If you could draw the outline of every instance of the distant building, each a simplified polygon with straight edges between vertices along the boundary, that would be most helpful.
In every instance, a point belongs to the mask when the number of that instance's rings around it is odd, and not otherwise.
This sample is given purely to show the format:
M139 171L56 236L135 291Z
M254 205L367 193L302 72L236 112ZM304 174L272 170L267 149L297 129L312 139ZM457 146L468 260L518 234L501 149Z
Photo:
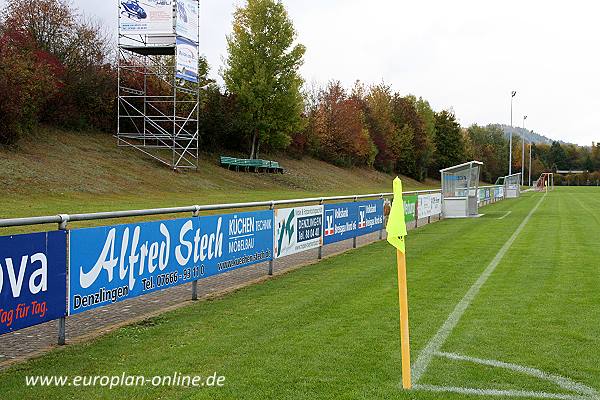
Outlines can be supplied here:
M564 170L557 170L556 173L559 174L563 175L576 174L581 174L589 172L590 171L584 170L568 170L570 171Z

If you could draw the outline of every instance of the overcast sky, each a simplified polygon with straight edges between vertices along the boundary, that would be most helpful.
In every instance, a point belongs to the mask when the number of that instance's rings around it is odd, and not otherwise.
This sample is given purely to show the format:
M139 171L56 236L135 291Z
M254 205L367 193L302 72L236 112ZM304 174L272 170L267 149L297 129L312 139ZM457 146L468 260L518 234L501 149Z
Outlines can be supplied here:
M597 114L600 110L600 22L600 2L588 0L563 1L519 0L490 1L472 0L432 0L410 1L386 0L283 0L298 32L298 40L308 48L302 73L307 82L325 83L331 79L339 79L348 87L358 78L366 83L386 82L402 94L413 94L424 97L438 110L453 107L462 125L496 123L510 123L510 92L516 89L514 125L522 126L524 113L529 116L526 127L549 137L587 145L600 140ZM226 50L225 36L231 31L231 15L236 4L243 4L242 0L201 0L201 53L205 54L212 68L211 75L217 78ZM117 4L113 1L74 0L75 5L88 15L100 18L111 29L117 30Z

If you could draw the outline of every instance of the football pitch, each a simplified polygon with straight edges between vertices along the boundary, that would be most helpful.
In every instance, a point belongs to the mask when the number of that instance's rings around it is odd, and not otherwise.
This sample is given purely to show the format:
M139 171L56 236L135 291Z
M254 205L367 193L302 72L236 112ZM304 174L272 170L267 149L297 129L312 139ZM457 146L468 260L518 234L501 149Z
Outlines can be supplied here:
M0 373L0 399L79 399L83 398L164 399L412 399L600 399L600 198L600 188L561 188L549 193L525 193L520 199L504 201L481 209L484 216L476 219L448 220L408 232L407 253L411 340L414 390L406 391L402 389L395 249L384 242L366 246L244 289L212 301L204 301L116 331L86 344L69 346ZM75 386L27 387L25 377L46 375L67 376L163 376L176 374L209 376L215 373L225 378L222 387L181 388L167 385L136 387Z

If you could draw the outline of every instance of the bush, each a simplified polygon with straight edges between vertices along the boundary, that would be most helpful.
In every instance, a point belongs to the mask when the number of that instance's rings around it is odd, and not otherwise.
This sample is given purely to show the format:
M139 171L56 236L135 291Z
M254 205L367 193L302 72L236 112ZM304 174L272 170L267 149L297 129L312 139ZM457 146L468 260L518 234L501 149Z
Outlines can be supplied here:
M62 73L62 68L56 59L46 52L39 49L33 39L26 32L2 29L0 35L0 144L13 144L21 137L30 132L39 119L44 108L61 86L60 77Z
M45 122L76 129L86 129L93 127L104 130L111 130L115 127L117 74L115 68L108 61L110 57L110 42L98 23L83 19L67 0L11 0L4 9L2 15L2 34L5 39L2 58L5 73L10 81L2 80L6 90L18 91L17 97L28 97L31 84L37 86L35 99L24 100L26 107L30 107L37 111L26 110L22 117L7 121L4 125L30 126L40 118ZM60 91L51 90L60 80ZM49 96L54 96L49 103Z

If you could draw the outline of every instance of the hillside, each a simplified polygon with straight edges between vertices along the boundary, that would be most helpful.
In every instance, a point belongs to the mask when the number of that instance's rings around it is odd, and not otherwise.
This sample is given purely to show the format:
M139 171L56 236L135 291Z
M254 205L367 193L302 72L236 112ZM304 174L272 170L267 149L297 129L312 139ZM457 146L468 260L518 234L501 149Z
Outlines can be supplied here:
M107 134L95 132L70 132L44 127L32 138L21 142L17 148L0 150L0 179L3 205L0 211L0 218L81 212L233 202L391 191L392 176L367 169L344 169L310 158L299 160L280 155L262 155L279 161L288 170L285 175L238 173L221 168L218 164L218 154L202 154L199 171L173 172L134 149L116 147L116 139ZM415 189L440 186L435 182L421 183L405 178L406 189Z
M552 142L557 140L555 140L529 130L521 128L516 126L512 128L508 125L500 124L493 124L499 127L503 130L506 137L508 138L512 129L513 132L513 133L520 137L525 137L527 142L532 142L536 144L552 144ZM562 144L568 144L560 140L557 141Z

